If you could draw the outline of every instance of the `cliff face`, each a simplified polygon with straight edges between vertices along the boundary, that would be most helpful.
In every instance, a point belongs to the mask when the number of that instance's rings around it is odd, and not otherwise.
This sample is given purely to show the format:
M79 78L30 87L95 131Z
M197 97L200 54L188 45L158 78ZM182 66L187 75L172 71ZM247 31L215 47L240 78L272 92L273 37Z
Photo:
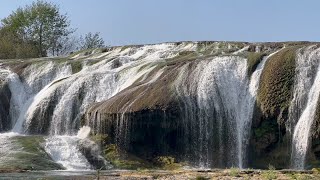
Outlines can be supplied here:
M101 136L102 145L118 148L125 156L129 154L151 162L157 157L172 156L177 160L198 167L241 167L268 168L269 163L277 168L309 168L317 165L320 161L320 143L319 139L320 105L318 86L320 55L319 44L304 42L292 43L248 43L226 42L183 42L152 45L115 47L78 53L65 58L34 59L18 61L3 61L3 66L10 70L11 76L5 77L0 87L0 123L0 130L14 129L22 133L32 134L59 135L73 135L82 124L92 127L92 135ZM14 126L9 122L17 122Z

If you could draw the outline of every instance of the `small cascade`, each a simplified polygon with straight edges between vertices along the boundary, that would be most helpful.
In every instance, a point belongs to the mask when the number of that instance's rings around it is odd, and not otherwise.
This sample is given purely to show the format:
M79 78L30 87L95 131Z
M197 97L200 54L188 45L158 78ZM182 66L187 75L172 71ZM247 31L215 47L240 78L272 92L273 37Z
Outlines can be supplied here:
M296 78L294 88L294 98L291 104L290 109L291 120L290 123L297 122L293 130L292 149L291 162L294 169L305 169L305 161L309 143L310 143L310 130L314 119L318 101L320 94L320 49L313 49L316 47L310 47L303 53L299 53L297 59Z
M254 109L257 97L258 90L260 82L260 78L263 71L265 65L269 58L278 52L282 50L281 49L279 50L274 52L267 56L264 56L262 60L252 74L250 78L249 84L249 88L246 97L246 101L243 101L242 108L241 107L242 117L241 115L242 120L240 124L238 137L239 149L238 160L239 158L239 167L243 169L246 165L247 157L247 150L249 143L249 138L251 131L250 132Z
M79 140L87 138L90 133L90 127L86 126L82 127L82 129L81 127L76 136L53 136L46 138L45 146L44 147L46 151L52 158L56 163L63 164L61 165L67 169L65 170L87 170L91 169L91 166L84 155L80 152L79 147Z
M77 136L54 136L46 138L46 139L44 147L46 151L51 157L55 162L60 164L68 170L87 170L91 169L90 163L89 163L85 157L80 151L78 147L78 143L79 139Z

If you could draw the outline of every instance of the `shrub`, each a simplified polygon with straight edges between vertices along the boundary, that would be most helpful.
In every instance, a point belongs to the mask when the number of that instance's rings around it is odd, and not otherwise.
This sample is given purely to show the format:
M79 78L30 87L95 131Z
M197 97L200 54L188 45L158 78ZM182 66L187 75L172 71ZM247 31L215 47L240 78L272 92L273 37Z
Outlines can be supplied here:
M164 169L169 170L173 170L181 168L183 165L179 163L177 163L175 162L175 158L168 156L160 156L156 158L155 157L155 161L156 165L157 165Z
M240 177L240 169L239 168L231 167L230 170L230 176L235 177Z

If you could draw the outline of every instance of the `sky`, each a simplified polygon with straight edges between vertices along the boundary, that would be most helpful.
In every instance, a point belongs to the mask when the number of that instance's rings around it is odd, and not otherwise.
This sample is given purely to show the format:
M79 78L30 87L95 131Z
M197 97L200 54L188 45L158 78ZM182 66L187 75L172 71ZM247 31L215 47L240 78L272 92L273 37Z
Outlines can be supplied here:
M106 44L112 46L116 45L145 44L164 42L183 41L199 41L203 40L226 41L268 42L273 41L320 41L320 0L46 0L58 4L62 13L67 13L71 23L72 27L77 29L76 34L77 36L85 34L89 32L99 32ZM32 3L32 0L0 0L0 19L7 17L10 13L18 8Z

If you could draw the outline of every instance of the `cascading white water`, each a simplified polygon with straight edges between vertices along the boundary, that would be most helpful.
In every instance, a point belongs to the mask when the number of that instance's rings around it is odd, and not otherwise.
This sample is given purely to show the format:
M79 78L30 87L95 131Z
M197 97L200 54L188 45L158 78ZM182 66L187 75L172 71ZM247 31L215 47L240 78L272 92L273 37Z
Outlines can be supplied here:
M85 126L81 128L80 129L76 136L52 136L47 138L44 147L47 153L51 156L54 161L58 163L64 165L62 166L66 168L66 170L86 170L91 169L90 163L87 161L83 154L79 151L78 142L81 139L86 139L90 132L90 127Z
M291 159L292 167L296 169L305 169L305 160L307 152L310 139L310 130L314 119L318 101L320 94L320 49L315 49L315 46L312 46L303 51L299 53L296 62L296 73L294 89L294 97L291 103L289 114L290 119L291 123L297 122L296 126L294 127L292 143L292 150Z
M65 170L87 170L91 168L89 163L79 150L78 145L78 138L75 136L51 136L46 139L46 142L44 147L47 153L51 156L54 161L62 165L67 169Z
M318 51L315 46L311 46L304 49L300 49L297 53L296 63L295 78L293 96L293 98L290 104L289 111L289 123L287 124L289 132L293 134L294 128L302 113L306 106L308 99L308 94L314 81L315 75L316 70L319 64L320 60Z
M51 136L46 139L45 148L55 161L62 164L69 170L78 169L88 169L90 165L77 148L78 139L83 137L81 132L78 136L74 136L76 130L79 126L81 117L92 103L102 101L107 99L129 86L138 80L143 81L156 66L158 61L176 56L183 50L191 50L197 47L193 44L182 44L178 46L168 43L167 44L153 45L138 47L130 47L123 50L122 46L111 51L91 56L90 59L97 59L100 61L92 66L86 66L78 73L72 75L72 70L71 65L56 63L53 61L44 61L27 66L22 72L20 76L10 71L7 77L12 95L10 107L10 113L13 126L12 131L20 133L34 133L39 134L48 132ZM83 58L80 54L73 58ZM44 127L50 125L48 130Z
M239 131L238 139L239 147L239 152L238 156L239 162L239 167L242 168L245 166L244 162L247 158L247 147L249 144L250 133L252 119L254 111L254 107L256 102L258 90L260 82L260 78L265 65L269 58L280 51L281 51L281 49L275 52L274 52L269 55L264 57L250 77L249 88L247 92L246 99L246 101L243 101L242 108L241 107L242 120L240 124Z
M217 166L236 166L242 168L244 167L244 160L246 157L246 148L249 142L249 138L252 116L256 98L261 73L265 63L272 54L262 60L249 80L247 73L247 60L236 56L222 57L217 57L211 60L202 61L198 63L195 69L191 72L186 69L192 64L187 64L183 67L175 85L178 96L181 97L184 104L184 126L186 139L185 143L191 145L187 148L187 153L195 153L188 156L200 156L195 159L200 167L210 167L213 163ZM227 162L222 161L227 158ZM222 132L227 130L229 133Z
M12 93L10 115L14 126L12 131L21 133L50 134L46 141L46 149L56 162L63 164L68 169L90 169L90 164L77 148L79 139L87 137L88 129L84 128L76 134L86 110L94 103L105 101L135 83L148 79L148 83L154 83L166 70L161 66L169 59L178 56L180 52L196 52L198 47L195 43L169 44L152 45L137 47L123 47L115 48L107 52L89 56L87 61L83 61L85 66L80 72L72 74L71 66L49 61L28 66L20 76L12 72L8 74L9 87ZM196 61L187 61L176 69L179 75L174 86L184 105L184 113L183 126L188 150L200 167L207 167L236 166L242 168L246 166L246 157L252 117L261 73L267 60L272 54L264 58L249 79L247 72L247 60L240 56L249 48L247 47L234 52L234 55L210 58L203 56ZM318 52L311 48L299 55L301 62L297 62L297 78L295 84L294 99L289 111L290 122L297 122L296 117L301 117L294 132L294 145L297 153L296 158L298 163L304 158L307 146L311 120L314 115L316 100L319 94L318 77L311 76L312 72L308 68L319 64ZM119 131L128 131L125 123L122 119L119 123ZM133 102L129 102L120 110L125 113ZM85 55L76 55L75 60L86 59ZM122 136L127 132L120 132L116 135ZM91 66L91 60L99 62ZM303 109L303 113L296 110ZM144 91L139 96L143 97Z
M94 58L104 58L99 62L91 66L87 66L81 71L49 87L46 91L32 106L33 108L24 113L28 115L25 118L26 130L31 128L33 119L41 118L46 115L41 110L52 105L52 100L55 100L52 116L52 120L50 122L50 135L60 135L65 134L72 135L79 125L79 123L87 108L94 102L100 102L108 99L127 87L131 85L136 81L145 79L152 70L157 66L157 62L161 62L165 58L170 58L176 56L182 50L194 49L194 45L192 46L182 44L181 46L176 46L173 44L161 44L159 45L153 45L136 48L128 48L124 50L121 48L117 48L112 51L103 54L97 57L91 57Z
M13 125L12 131L19 133L24 133L23 123L25 122L26 116L32 103L38 99L40 95L42 95L49 85L48 84L53 81L62 78L71 74L71 67L63 65L57 67L51 62L40 65L32 65L25 70L25 74L23 75L24 79L22 81L17 74L11 72L8 77L10 92L11 90L10 110L11 120Z

